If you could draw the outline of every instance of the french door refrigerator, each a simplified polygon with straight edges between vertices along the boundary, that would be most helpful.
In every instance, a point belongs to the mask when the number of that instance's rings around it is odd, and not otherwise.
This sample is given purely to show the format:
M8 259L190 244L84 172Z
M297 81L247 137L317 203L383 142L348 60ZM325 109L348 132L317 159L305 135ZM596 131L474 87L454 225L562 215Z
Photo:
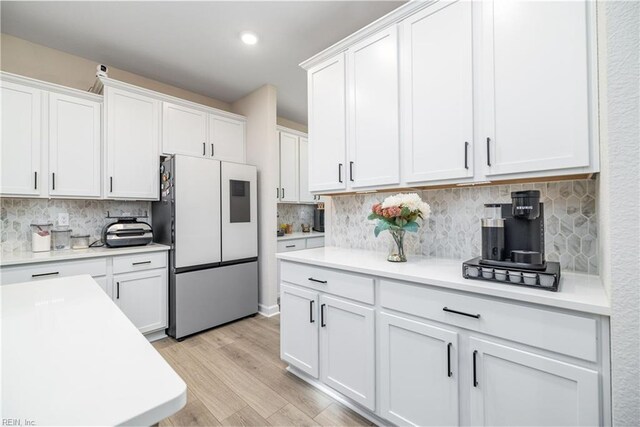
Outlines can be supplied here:
M257 172L255 166L226 162L203 158L175 155L161 163L161 199L152 204L152 219L155 241L172 246L169 255L169 327L166 333L177 339L244 317L257 313L258 307L257 188Z

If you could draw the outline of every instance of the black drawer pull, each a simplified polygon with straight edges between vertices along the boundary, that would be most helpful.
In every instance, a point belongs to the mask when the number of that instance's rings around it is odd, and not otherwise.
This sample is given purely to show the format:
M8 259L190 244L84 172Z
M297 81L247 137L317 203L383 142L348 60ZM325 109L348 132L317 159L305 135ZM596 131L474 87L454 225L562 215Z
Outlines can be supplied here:
M308 278L309 281L325 284L327 284L327 281L319 280L312 277Z
M120 289L120 284L121 283L117 282L117 294L116 298L119 299Z
M55 190L55 172L53 172L52 175L52 190Z
M214 145L215 144L211 143L211 156L213 157L215 156L215 152Z
M490 151L490 144L491 140L488 136L486 140L487 156L487 164L490 168L492 166L491 162Z
M46 273L34 274L31 276L32 278L48 276L58 275L60 273L58 272L49 272L51 273Z
M477 369L476 364L477 366L477 362L476 360L478 351L474 349L473 354L473 386L476 387L478 386L477 375Z
M310 323L315 323L314 317L313 316L313 312L314 300L311 300L310 303L310 314L309 312L310 318Z
M147 264L151 264L151 263L150 259L149 261L135 262L131 264L134 266Z
M34 189L37 190L38 188L38 173L36 170L34 173Z
M284 247L289 248L294 248L296 247L295 243L294 245L287 245Z
M473 314L462 312L455 310L450 309L444 306L443 311L447 312L461 315L478 319L480 319L480 314Z
M349 162L349 167L350 181L354 182L353 173L353 166L354 162L352 161Z
M465 142L464 162L464 166L467 170L469 169L468 160L468 152L469 142Z
M201 143L203 144L203 156L207 155L206 154L206 144L205 142Z
M325 327L326 326L325 319L325 312L324 307L325 309L326 304L322 304L321 307L320 314L321 312L321 327Z
M339 163L338 168L338 179L339 183L341 183L343 182L342 177L342 168L343 164L341 163Z
M451 365L451 351L452 343L448 343L447 346L447 376L450 377L452 376Z

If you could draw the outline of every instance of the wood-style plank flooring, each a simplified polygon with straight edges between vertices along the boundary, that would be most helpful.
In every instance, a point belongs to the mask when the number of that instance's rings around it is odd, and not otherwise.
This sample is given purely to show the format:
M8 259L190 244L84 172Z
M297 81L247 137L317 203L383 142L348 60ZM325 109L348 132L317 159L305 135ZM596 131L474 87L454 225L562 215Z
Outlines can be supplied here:
M214 329L186 339L182 343L167 337L152 344L183 379L188 387L186 406L179 412L159 423L163 426L370 426L370 422L286 371L286 364L279 358L279 316L268 318L258 315Z

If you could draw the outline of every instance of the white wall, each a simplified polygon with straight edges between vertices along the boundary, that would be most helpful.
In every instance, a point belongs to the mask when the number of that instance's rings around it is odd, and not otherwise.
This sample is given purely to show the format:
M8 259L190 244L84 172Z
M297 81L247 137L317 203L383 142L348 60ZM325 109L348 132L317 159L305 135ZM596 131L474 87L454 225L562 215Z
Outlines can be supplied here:
M599 178L600 258L601 276L610 294L612 306L611 337L613 425L618 426L636 426L640 421L640 166L640 1L608 1L598 3L599 14L601 149L601 173Z
M277 300L277 264L275 256L277 248L276 232L277 228L277 203L274 190L279 186L278 167L278 147L276 125L277 95L275 87L270 85L265 85L232 104L232 110L247 117L246 149L247 155L247 163L256 165L258 170L258 218L259 240L259 297L260 311L264 314L272 314L278 311Z

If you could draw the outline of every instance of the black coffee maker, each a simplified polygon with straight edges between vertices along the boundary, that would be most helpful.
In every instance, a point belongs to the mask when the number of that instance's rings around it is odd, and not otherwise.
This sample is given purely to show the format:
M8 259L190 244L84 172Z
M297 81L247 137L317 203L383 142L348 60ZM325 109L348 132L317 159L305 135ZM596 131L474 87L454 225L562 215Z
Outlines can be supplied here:
M551 290L557 290L560 276L560 267L558 263L545 261L544 218L544 204L540 202L540 192L535 190L511 192L512 203L504 204L485 204L485 217L481 219L482 233L482 256L470 260L463 264L463 277L469 278L495 281L519 285L540 287Z

